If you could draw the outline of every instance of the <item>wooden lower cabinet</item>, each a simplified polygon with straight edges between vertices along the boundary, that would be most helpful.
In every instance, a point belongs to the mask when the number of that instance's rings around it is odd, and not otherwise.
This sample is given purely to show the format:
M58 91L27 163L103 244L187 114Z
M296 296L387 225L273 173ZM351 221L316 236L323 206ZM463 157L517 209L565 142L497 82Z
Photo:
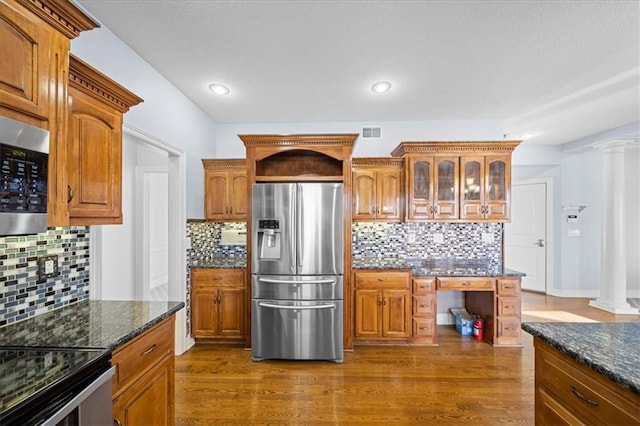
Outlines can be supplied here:
M243 269L229 269L195 268L192 271L192 335L196 338L208 338L243 341L245 337L245 286Z
M412 337L411 342L415 344L437 344L436 311L437 313L436 279L432 277L417 277L412 279Z
M621 386L552 347L536 337L534 341L535 353L535 423L539 425L588 425L592 424L615 425L640 425L640 396Z
M372 270L366 271L362 270L354 273L355 291L355 339L361 341L371 340L376 341L391 341L400 339L405 341L411 336L411 310L410 271L384 271Z
M174 425L174 402L171 397L173 393L173 383L174 369L173 356L168 356L133 385L121 394L114 402L113 408L114 424L123 425Z
M175 421L174 347L174 331L175 315L168 318L126 344L115 349L112 356L112 363L116 369L112 382L113 390L113 409L114 425L173 425Z

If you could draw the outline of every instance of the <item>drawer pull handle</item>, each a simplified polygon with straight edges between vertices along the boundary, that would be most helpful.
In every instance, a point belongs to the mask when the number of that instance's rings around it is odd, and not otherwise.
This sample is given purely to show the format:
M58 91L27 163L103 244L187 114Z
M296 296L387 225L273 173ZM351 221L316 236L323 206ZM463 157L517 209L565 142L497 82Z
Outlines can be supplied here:
M599 403L596 401L588 398L578 391L574 386L570 386L570 389L573 394L579 398L590 404L594 406L599 406Z
M426 308L429 306L425 305L418 305L422 308Z
M514 331L514 328L512 327L505 327L505 330L510 331Z
M509 306L505 306L505 309L513 309L514 307L515 306L507 305Z
M152 352L157 348L157 344L153 344L153 345L143 352L142 351L141 355L144 356Z
M472 285L468 282L462 282L461 285L464 286L469 286Z
M515 288L511 285L504 285L503 288L506 289L512 289Z

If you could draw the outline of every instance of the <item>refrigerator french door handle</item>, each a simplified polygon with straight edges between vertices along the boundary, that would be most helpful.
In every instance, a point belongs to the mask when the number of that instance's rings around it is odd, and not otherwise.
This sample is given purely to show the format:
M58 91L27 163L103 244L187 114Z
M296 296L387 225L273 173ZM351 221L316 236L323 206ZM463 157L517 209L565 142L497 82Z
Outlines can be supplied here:
M261 282L267 283L286 284L336 284L336 279L328 279L310 280L302 281L290 280L286 280L266 278L262 278L257 279Z
M321 305L303 306L297 306L279 305L262 302L259 302L257 306L277 309L294 310L311 310L328 309L332 309L336 307L336 304Z
M297 271L302 270L302 252L303 242L302 221L303 215L302 208L302 193L303 189L301 185L296 184L296 199L295 203L296 217L296 236L295 240L296 244L296 263Z

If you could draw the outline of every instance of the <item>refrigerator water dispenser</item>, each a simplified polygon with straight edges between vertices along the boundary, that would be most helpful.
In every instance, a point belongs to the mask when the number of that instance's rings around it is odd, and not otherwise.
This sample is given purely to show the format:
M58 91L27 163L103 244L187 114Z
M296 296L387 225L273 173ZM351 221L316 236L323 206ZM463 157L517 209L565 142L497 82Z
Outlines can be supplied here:
M258 246L258 258L262 260L275 259L280 259L281 255L281 237L280 220L274 219L262 219L258 221L259 225L259 229L257 230Z

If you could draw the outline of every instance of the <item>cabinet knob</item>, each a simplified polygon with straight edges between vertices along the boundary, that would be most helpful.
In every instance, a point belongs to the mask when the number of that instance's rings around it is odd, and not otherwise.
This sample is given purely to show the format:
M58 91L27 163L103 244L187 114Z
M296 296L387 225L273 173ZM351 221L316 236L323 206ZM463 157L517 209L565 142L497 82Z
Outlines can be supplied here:
M122 426L122 424L118 418L114 418L113 420L113 424L117 426Z
M378 305L382 305L382 298L379 298L378 301Z
M68 203L69 203L73 200L74 196L74 192L72 187L70 186L72 185L68 185Z

